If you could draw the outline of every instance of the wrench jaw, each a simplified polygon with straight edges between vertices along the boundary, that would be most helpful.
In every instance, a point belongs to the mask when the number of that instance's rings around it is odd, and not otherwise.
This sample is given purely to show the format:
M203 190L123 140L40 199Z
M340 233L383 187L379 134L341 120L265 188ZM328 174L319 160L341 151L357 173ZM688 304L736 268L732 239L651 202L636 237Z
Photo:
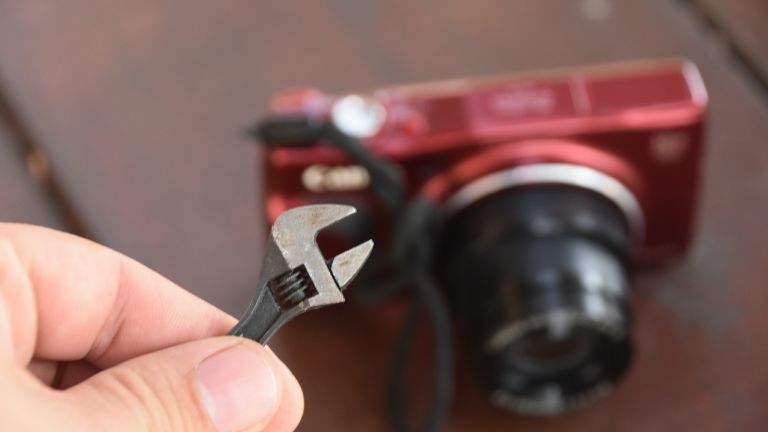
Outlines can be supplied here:
M370 255L373 248L373 241L369 240L335 256L331 263L331 272L340 290L345 290L349 284L357 275L360 271Z
M328 264L316 244L316 237L319 231L356 212L354 207L338 205L312 205L293 209L285 212L275 222L268 238L257 292L243 317L231 331L230 335L246 337L265 344L279 328L295 316L312 309L345 301L341 291L357 274L372 251L373 242L369 240L338 255Z
M307 255L320 254L316 242L316 238L319 232L333 224L357 212L353 206L330 204L319 204L299 207L287 210L278 217L272 226L271 237L289 265L293 267L300 265Z
M341 291L357 274L373 250L373 242L370 240L339 254L328 264L317 246L316 238L319 231L356 212L354 207L330 204L300 207L287 211L277 218L267 242L257 291L246 312L229 334L248 338L264 344L288 321L305 311L345 301Z
M304 301L299 307L304 311L344 301L342 291L358 273L371 253L374 242L370 240L352 248L334 257L329 266L316 243L316 237L320 231L355 213L356 209L352 206L331 204L322 204L299 207L289 210L280 215L273 225L271 232L274 244L280 253L288 269L295 269L303 265L317 293ZM281 270L287 268L279 265Z

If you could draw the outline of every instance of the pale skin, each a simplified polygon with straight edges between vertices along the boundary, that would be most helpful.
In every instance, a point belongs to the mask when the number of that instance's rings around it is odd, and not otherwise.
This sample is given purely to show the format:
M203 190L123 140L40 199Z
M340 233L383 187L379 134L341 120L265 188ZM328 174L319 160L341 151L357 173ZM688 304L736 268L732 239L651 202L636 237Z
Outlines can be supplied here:
M133 260L96 243L56 231L26 225L0 224L0 431L221 431L289 431L296 428L304 408L301 390L293 375L271 351L247 339L223 336L235 324L235 319Z

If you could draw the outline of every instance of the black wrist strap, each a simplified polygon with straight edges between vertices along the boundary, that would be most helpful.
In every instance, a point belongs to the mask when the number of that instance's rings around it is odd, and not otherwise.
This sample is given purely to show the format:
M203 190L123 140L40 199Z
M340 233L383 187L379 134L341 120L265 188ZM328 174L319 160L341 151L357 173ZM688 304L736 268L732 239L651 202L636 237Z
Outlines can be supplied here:
M405 290L410 290L412 302L395 346L389 391L390 416L395 430L401 432L411 431L406 375L408 360L419 321L425 312L432 325L432 342L434 351L432 399L428 411L415 430L429 432L438 431L445 421L452 396L453 378L452 344L450 318L443 293L436 284L432 273L433 237L440 220L437 204L424 197L407 198L404 175L398 166L369 152L359 140L343 133L330 122L320 122L301 116L275 116L262 121L254 132L261 141L270 146L306 146L321 142L325 142L340 149L352 160L366 169L370 175L372 190L390 212L395 223L386 265L398 279L373 285L362 292L363 299L370 303L381 301Z

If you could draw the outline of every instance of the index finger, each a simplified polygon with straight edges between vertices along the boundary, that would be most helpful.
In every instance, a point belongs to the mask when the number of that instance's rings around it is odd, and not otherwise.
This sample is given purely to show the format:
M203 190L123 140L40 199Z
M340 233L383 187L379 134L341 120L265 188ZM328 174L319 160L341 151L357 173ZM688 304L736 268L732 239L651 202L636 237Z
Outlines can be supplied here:
M16 224L0 224L0 348L3 344L3 333L9 337L10 349L18 360L25 365L32 357L60 361L86 359L98 367L106 368L130 358L170 346L201 338L225 334L235 323L234 318L190 293L141 264L108 248L75 236L43 228Z

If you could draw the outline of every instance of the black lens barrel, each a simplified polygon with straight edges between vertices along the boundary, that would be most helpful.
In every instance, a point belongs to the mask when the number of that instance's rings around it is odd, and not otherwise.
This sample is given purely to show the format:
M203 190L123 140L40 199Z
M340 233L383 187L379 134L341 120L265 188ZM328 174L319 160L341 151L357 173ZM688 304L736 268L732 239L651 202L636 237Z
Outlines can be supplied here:
M606 393L626 370L631 357L630 324L627 297L629 287L628 260L631 243L625 218L616 205L597 193L573 187L549 185L510 189L482 199L450 217L445 224L438 268L454 307L460 316L477 376L495 403L517 411L535 414L554 414L581 405Z

